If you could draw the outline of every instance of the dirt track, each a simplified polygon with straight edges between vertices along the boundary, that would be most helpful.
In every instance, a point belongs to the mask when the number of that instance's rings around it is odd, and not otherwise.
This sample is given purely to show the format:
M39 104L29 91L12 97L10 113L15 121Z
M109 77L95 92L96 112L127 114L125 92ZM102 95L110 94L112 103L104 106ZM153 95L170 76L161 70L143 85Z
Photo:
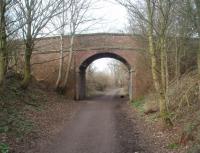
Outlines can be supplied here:
M126 106L126 99L121 98L117 95L118 89L113 91L109 91L106 95L97 97L86 101L82 101L82 106L80 110L73 119L55 139L40 152L45 153L137 153L141 153L145 152L148 153L152 153L148 149L148 145L139 134L134 124L127 116L122 110L122 106Z

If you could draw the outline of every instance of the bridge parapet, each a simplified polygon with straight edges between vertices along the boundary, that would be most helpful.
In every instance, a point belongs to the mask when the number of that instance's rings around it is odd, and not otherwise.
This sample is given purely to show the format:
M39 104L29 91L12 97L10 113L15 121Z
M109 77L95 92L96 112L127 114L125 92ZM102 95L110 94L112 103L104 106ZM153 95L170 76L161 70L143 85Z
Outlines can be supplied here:
M85 51L89 50L106 49L112 49L114 48L131 50L136 49L141 49L140 47L142 46L138 38L130 35L120 34L87 34L83 35L78 35L75 37L74 48L75 51L79 51L83 50ZM57 37L50 37L38 39L37 40L35 44L35 48L34 52L36 53L55 52L60 50L60 38L59 36ZM69 51L70 37L68 36L64 36L64 51Z

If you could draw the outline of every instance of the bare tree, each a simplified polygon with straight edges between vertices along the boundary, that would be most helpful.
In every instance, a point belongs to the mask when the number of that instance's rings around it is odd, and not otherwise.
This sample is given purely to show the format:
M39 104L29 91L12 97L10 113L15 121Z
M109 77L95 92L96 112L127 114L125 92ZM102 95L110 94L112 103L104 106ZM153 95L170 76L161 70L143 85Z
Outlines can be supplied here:
M24 69L24 78L21 84L22 89L23 88L27 88L30 82L31 78L31 58L35 43L36 38L39 36L41 31L54 16L57 15L60 5L60 1L52 0L42 1L44 0L19 0L21 1L17 1L18 7L15 9L17 16L20 16L21 20L19 20L19 24L22 28L21 27L21 32L23 36L25 48L24 57L25 62Z
M108 65L109 68L111 72L113 78L114 84L117 87L124 88L128 86L128 82L129 82L128 78L129 76L129 72L126 66L122 63L116 60L112 60Z
M71 4L71 0L61 0L62 4L61 2L62 9L61 13L57 15L53 18L51 19L50 26L53 25L53 27L58 35L60 36L60 59L58 73L57 82L56 80L55 89L58 90L59 90L62 80L63 73L63 69L64 53L64 35L66 35L67 34L69 29L68 30L69 22L68 14L69 12L69 8Z
M0 3L0 87L2 87L4 82L5 75L7 70L8 60L8 53L7 44L8 38L11 34L12 36L13 31L9 30L10 26L10 23L14 24L14 21L9 20L9 16L11 13L11 9L14 5L16 3L11 0L1 0Z
M87 14L89 10L91 7L92 1L90 0L71 0L68 14L69 24L70 39L69 54L68 58L67 67L64 80L63 87L61 88L66 89L69 77L70 71L72 64L73 57L74 43L75 35L77 34L78 30L80 27L82 25L89 22L94 19L88 18Z
M134 1L135 0L121 1L117 0L121 4L127 8L130 15L131 15L131 19L135 19L132 22L136 21L141 29L140 31L145 32L147 37L149 54L151 61L151 68L153 81L156 92L158 94L159 100L160 114L162 118L164 124L166 123L170 123L170 120L168 115L167 102L166 91L167 93L168 75L168 71L167 48L167 38L169 35L169 30L171 26L172 22L171 21L172 14L175 4L175 2L171 0L154 0Z
M90 96L90 94L94 94L99 91L103 91L107 88L109 88L113 86L113 76L109 73L107 73L103 71L98 71L95 66L96 65L90 64L87 69L87 74L86 72L87 76L86 75L87 83L87 92Z

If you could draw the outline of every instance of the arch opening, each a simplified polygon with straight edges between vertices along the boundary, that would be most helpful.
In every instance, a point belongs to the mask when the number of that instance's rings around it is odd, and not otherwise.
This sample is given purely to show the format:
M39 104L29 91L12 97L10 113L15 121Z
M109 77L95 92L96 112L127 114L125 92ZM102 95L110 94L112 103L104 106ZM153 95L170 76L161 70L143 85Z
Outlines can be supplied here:
M126 66L128 70L131 70L131 67L129 63L122 57L116 54L112 53L108 53L110 52L106 53L99 53L92 56L88 58L81 64L79 69L81 70L79 71L85 71L89 65L93 62L98 59L105 58L112 58L117 60L121 62Z
M129 76L129 71L126 65L118 60L111 58L100 58L91 63L86 70L86 94L87 98L94 97L110 93L114 94L114 93L122 98L124 98L128 96Z
M89 66L90 65L95 61L99 59L105 58L109 58L114 59L124 64L127 69L129 73L128 82L129 80L128 87L128 91L129 99L133 100L132 99L133 95L133 79L132 68L130 64L128 63L126 59L117 54L108 52L103 52L105 53L98 53L94 55L91 56L82 62L79 67L78 77L77 86L77 94L76 99L78 100L82 100L86 98L86 71Z

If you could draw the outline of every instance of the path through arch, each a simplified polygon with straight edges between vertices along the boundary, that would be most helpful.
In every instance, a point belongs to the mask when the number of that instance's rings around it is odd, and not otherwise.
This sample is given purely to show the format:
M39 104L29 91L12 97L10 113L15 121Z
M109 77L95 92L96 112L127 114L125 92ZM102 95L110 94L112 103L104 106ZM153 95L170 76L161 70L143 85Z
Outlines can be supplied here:
M129 71L129 99L132 100L133 98L133 66L130 65L126 59L119 55L114 53L108 52L104 52L102 53L97 53L89 57L81 63L78 70L79 72L77 78L78 81L76 82L77 86L76 92L76 99L78 100L82 100L86 98L86 70L89 65L96 60L103 58L112 58L117 60L121 62L126 66Z

